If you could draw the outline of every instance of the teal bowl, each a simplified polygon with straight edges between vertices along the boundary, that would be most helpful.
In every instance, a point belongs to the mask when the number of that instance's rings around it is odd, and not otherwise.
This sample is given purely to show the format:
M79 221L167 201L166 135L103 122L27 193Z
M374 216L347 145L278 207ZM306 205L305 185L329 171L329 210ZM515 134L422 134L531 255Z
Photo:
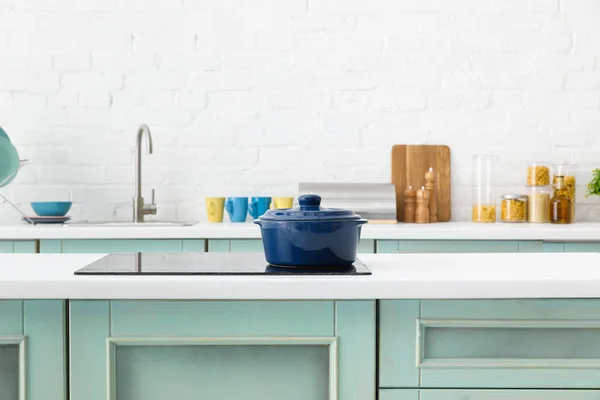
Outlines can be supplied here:
M32 202L30 203L33 210L38 216L43 217L61 217L67 214L70 209L73 203L69 201L55 202L47 201L49 202Z

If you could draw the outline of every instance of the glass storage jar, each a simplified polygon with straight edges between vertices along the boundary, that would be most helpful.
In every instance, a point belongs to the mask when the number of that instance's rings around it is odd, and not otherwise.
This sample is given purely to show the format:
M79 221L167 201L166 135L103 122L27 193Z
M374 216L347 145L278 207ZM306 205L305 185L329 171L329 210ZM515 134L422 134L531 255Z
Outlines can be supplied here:
M521 223L527 221L527 212L528 196L520 194L504 194L501 199L501 219L503 222L514 223Z
M495 171L494 168L495 155L474 155L472 158L472 221L480 223L491 223L496 222L496 198L493 192L493 183Z
M533 223L549 223L549 204L552 192L552 186L528 186L529 193L528 194L528 222Z
M533 162L528 165L527 170L527 186L545 186L550 185L550 169L547 163L537 162Z
M566 196L571 202L571 218L573 222L575 218L576 188L576 164L566 163L559 163L553 165L552 170L552 185L554 189L556 189L557 181L557 177L561 176L564 177L564 187L562 190L562 194Z

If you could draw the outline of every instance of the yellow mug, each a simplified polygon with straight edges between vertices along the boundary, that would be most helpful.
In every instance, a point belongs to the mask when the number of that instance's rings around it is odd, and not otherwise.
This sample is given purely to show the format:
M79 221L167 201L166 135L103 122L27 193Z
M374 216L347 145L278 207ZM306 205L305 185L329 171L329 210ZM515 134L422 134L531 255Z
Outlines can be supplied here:
M293 203L294 199L293 197L274 197L272 202L271 204L271 208L280 209L288 209L293 207Z
M206 210L207 214L208 222L222 222L223 220L224 209L225 197L215 197L213 198L206 198Z

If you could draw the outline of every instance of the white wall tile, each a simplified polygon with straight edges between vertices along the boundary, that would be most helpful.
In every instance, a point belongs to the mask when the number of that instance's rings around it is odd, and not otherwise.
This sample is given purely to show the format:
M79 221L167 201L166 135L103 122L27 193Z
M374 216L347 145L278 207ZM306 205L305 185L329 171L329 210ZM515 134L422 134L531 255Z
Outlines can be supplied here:
M600 3L595 0L345 0L180 0L86 0L71 2L56 0L0 0L0 125L8 131L23 156L32 160L13 184L3 190L22 203L74 191L76 203L72 213L75 218L129 218L134 172L133 148L138 125L149 124L154 137L155 154L143 157L145 197L154 186L162 217L204 219L202 197L220 195L292 195L297 181L389 181L391 147L395 144L448 144L452 149L454 218L470 218L470 155L490 151L498 154L498 190L522 190L527 160L568 161L578 162L580 216L594 218L599 206L582 196L593 167L600 167ZM0 214L8 222L15 212L2 206Z

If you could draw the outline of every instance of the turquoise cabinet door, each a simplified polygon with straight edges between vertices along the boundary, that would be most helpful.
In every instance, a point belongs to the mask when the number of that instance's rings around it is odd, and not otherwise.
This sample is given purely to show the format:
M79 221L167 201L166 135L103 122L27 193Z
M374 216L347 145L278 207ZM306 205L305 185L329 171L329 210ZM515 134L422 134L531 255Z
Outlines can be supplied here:
M568 252L600 252L600 243L585 243L581 242L583 243L565 243L565 251Z
M380 386L387 388L401 387L446 388L597 388L600 377L600 300L452 300L448 301L424 300L417 303L413 301L382 301L380 307Z
M361 239L359 243L358 253L361 254L371 254L375 253L375 240L367 239Z
M448 240L377 240L377 253L495 253L502 252L504 253L519 252L519 241L488 241L484 240L480 241Z
M205 240L156 239L128 239L124 240L118 239L101 240L87 239L82 240L40 240L40 253L106 253L129 252L201 252L205 251Z
M208 251L211 252L264 252L262 239L234 239L230 240L226 239L212 239L208 241Z
M379 400L563 400L567 399L572 400L600 400L600 391L594 390L571 391L565 390L472 390L401 390L385 389L379 391Z
M64 319L64 302L59 300L8 300L0 302L0 400L64 400L66 396L65 388L66 382L65 344Z
M565 243L554 242L536 241L520 241L519 244L519 252L528 253L548 253L565 252Z
M379 400L419 400L419 390L409 389L399 390L401 389L380 389L379 392Z
M33 240L29 241L23 240L25 241L0 241L0 253L36 253L36 241Z
M72 301L70 309L70 330L71 400L162 400L166 399L273 400L338 400L374 400L376 392L375 371L375 301L365 301L213 302L207 301Z

